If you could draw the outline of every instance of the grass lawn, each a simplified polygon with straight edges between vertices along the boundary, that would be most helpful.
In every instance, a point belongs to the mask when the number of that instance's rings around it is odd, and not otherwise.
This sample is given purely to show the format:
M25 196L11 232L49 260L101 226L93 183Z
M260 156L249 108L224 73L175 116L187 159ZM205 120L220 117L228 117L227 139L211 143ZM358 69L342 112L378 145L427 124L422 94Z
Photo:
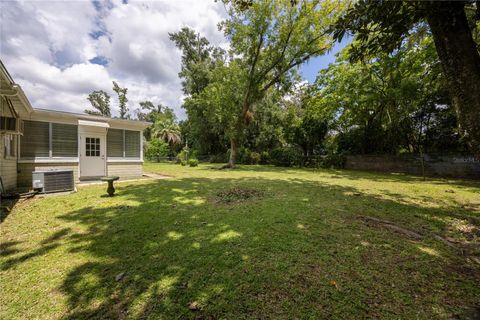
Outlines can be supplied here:
M236 170L212 170L210 164L192 168L168 164L145 164L145 170L172 176L168 179L117 183L117 195L112 198L104 197L106 185L81 187L76 194L42 197L18 203L1 224L0 289L0 319L82 319L99 318L158 319L195 318L206 319L297 318L359 319L363 318L418 319L466 319L478 316L480 311L480 183L434 180L423 181L415 177L332 170L309 170L251 166L243 166Z

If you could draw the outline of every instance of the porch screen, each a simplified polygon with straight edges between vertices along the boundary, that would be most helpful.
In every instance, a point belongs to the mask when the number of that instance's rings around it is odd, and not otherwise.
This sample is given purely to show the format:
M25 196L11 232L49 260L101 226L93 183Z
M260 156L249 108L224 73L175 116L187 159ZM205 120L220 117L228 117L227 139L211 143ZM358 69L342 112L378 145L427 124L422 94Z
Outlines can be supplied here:
M139 158L140 156L140 132L136 131L131 131L125 130L125 157L130 158Z
M123 157L123 130L117 129L108 129L107 136L107 156L110 157Z
M53 157L77 157L78 153L78 149L77 126L75 125L52 123L52 153Z
M140 158L140 131L133 131L117 129L109 129L107 133L107 156L115 158Z
M24 133L21 137L21 144L20 146L21 150L20 154L22 158L49 157L49 122L30 121L26 120L24 122Z

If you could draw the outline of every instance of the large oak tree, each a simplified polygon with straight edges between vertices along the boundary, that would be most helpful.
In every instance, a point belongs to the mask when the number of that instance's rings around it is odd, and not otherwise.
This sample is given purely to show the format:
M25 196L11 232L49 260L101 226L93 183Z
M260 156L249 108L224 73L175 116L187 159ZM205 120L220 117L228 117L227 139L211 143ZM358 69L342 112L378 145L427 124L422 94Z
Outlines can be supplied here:
M237 150L242 138L242 134L246 125L253 119L252 107L260 102L271 87L279 88L289 85L296 68L313 56L320 55L326 52L331 46L333 41L328 31L329 27L335 20L343 2L339 1L302 0L297 1L285 0L266 0L264 1L229 1L229 17L221 26L230 42L231 46L230 54L238 65L241 77L235 90L241 97L238 111L235 115L235 134L230 136L230 156L228 167L234 167L236 162Z
M476 156L480 159L480 59L479 48L472 37L472 33L478 33L478 27L480 19L480 1L376 1L362 0L355 3L336 23L334 29L335 38L341 40L345 33L350 31L355 34L356 50L352 50L352 58L357 59L378 51L391 52L397 49L408 34L418 28L423 23L427 23L432 34L443 71L448 82L450 94L457 114L460 127Z

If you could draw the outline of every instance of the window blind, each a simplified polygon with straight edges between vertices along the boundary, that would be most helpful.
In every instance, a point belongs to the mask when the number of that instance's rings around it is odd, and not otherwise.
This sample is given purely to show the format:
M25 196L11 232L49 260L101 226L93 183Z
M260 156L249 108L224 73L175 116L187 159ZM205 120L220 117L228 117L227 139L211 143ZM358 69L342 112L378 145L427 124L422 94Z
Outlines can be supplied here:
M123 130L117 129L109 129L107 133L107 156L110 157L123 157Z
M136 131L133 131L125 130L125 157L130 158L139 158L140 156L140 132Z
M6 135L4 135L4 158L10 157L14 157L16 153L16 143L15 145L16 140L16 136L8 134Z
M24 158L45 157L49 157L49 122L44 122L24 120L24 133L21 139L21 157Z
M76 125L52 123L52 157L77 157L78 153L78 139L77 134L78 130Z

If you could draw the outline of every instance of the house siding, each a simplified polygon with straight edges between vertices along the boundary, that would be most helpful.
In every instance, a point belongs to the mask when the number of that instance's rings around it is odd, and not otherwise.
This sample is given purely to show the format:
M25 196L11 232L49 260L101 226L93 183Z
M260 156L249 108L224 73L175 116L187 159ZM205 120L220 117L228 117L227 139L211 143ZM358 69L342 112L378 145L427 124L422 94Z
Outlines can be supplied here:
M18 177L13 178L18 180L18 187L31 187L32 183L32 171L53 170L57 169L66 170L70 169L73 170L75 183L79 183L79 176L78 163L18 163ZM107 175L112 176L119 176L121 180L140 178L143 174L143 164L140 162L136 163L113 162L115 163L107 163Z
M142 162L127 163L123 162L109 162L107 165L107 176L118 176L122 179L133 179L141 177L143 174L143 166Z
M3 185L6 190L11 190L16 188L17 184L17 161L16 157L8 158L5 159L4 154L4 139L3 135L0 135L0 175L2 178Z
M75 182L78 182L78 163L18 163L18 187L32 187L32 172L34 171L59 170L73 170L74 178Z
M0 175L2 178L3 185L6 190L11 190L16 188L17 180L17 157L9 157L5 158L4 151L4 135L0 133ZM0 98L0 116L13 117L7 106L6 102L4 98ZM16 135L15 138L15 146L17 146L18 142Z

